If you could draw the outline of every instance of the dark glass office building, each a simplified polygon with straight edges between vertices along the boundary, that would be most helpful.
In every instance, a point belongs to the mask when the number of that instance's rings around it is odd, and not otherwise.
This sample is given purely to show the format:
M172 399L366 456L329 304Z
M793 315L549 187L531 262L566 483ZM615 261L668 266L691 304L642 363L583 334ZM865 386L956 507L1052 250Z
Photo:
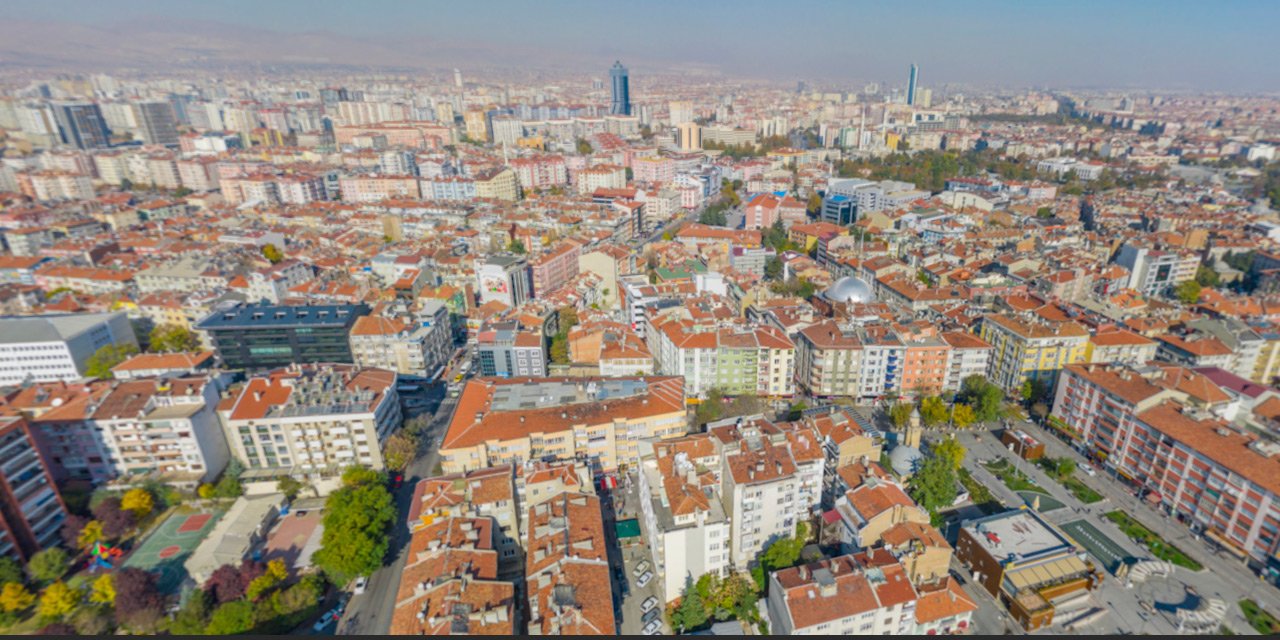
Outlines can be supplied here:
M208 333L222 363L228 368L251 370L282 367L294 363L353 363L348 336L356 319L371 312L366 305L336 305L280 306L264 304L243 304L216 312L199 322L197 327Z
M631 115L631 105L629 93L629 71L617 60L610 70L612 97L610 115Z

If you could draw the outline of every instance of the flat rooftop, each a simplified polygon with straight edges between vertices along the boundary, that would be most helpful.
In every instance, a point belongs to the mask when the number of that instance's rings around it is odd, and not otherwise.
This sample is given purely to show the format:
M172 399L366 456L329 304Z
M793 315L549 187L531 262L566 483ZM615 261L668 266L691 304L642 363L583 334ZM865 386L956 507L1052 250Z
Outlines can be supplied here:
M494 388L490 407L494 411L513 411L543 407L600 402L607 400L643 395L648 392L648 383L643 379L607 379L583 383L570 381L552 380L541 382L530 382L518 385L503 385Z
M1075 549L1074 543L1054 527L1029 510L1022 509L1002 513L967 522L963 526L993 557L1003 560L1017 556L1024 561L1049 553Z
M323 305L285 306L250 304L217 311L200 321L198 325L200 329L223 329L301 326L334 326L338 327L350 325L358 317L370 313L366 305Z

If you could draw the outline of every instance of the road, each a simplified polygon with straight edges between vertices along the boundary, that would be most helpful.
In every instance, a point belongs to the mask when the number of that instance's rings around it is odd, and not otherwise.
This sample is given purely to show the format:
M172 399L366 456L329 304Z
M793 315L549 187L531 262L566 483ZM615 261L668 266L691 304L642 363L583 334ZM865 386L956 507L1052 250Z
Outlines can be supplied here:
M393 560L371 576L365 594L353 596L336 630L339 635L386 635L389 630L401 573L405 564L410 536L406 522L406 517L416 481L432 476L439 460L438 446L424 448L423 453L405 470L403 484L394 496L398 515L390 541L389 557ZM437 443L442 439L457 403L457 399L448 397L444 383L428 387L427 397L429 404L426 410L434 415L424 437Z

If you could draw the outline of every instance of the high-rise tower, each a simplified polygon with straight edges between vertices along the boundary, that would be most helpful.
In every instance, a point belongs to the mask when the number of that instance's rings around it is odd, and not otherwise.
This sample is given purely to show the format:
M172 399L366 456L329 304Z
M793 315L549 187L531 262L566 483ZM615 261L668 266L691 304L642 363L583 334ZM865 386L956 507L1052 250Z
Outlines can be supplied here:
M910 69L906 103L909 105L914 105L916 100L918 73L918 67L915 63L911 63Z
M629 93L629 76L627 68L621 65L620 61L616 61L609 71L611 80L612 96L610 115L631 115L631 105Z

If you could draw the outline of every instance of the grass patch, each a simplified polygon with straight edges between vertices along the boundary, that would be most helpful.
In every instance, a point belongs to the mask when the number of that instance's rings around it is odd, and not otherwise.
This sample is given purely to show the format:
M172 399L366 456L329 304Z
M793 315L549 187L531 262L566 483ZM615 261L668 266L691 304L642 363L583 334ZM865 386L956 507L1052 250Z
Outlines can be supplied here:
M1106 513L1107 518L1118 525L1122 532L1128 537L1136 540L1145 545L1153 554L1157 558L1194 571L1202 570L1202 565L1171 544L1135 520L1126 513L1117 510Z
M961 483L969 493L970 499L981 510L986 514L996 513L1004 509L986 486L978 483L967 469L961 467L958 471L958 476Z
M1251 599L1245 599L1238 602L1243 614L1250 624L1259 634L1268 635L1280 633L1280 620L1269 613L1263 611L1255 601Z
M1005 460L1001 460L985 463L984 467L1003 482L1011 491L1027 491L1044 493L1042 489L1032 480L1024 474L1016 469Z
M1103 496L1099 493L1086 485L1080 480L1073 476L1067 478L1061 482L1063 486L1069 490L1078 500L1085 504L1092 504L1103 500Z

